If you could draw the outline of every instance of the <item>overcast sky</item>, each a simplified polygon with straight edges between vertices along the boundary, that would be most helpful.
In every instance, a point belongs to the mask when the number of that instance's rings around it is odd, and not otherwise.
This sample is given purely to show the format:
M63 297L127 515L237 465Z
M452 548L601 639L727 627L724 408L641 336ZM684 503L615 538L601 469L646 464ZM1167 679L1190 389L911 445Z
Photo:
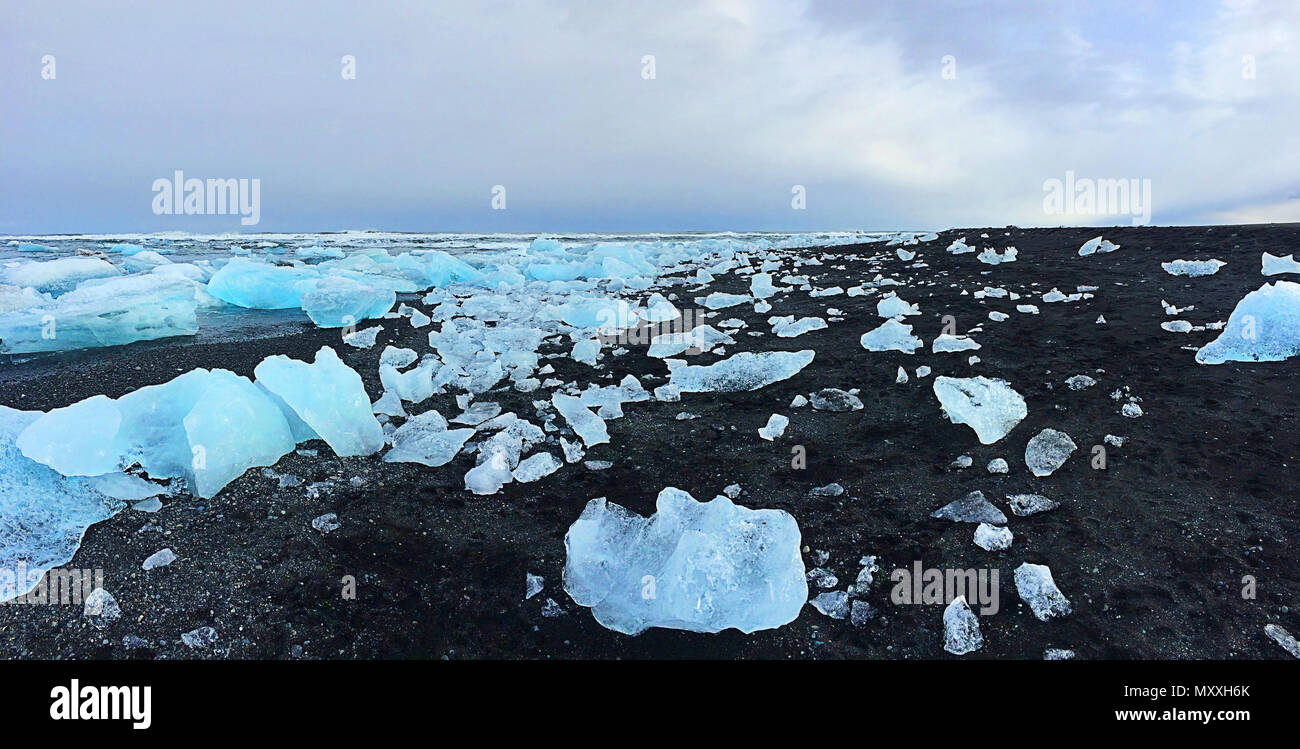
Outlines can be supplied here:
M1045 214L1045 179L1150 179L1153 224L1300 221L1300 3L1293 0L1128 0L1084 2L716 0L712 2L379 2L368 0L173 2L5 0L0 30L0 233L380 229L400 231L574 231L920 229L993 225L1128 224L1130 216ZM188 177L261 179L260 224L241 228L238 216L154 215L152 184L178 170ZM495 185L505 187L506 210L490 205ZM791 205L795 185L805 188L806 209ZM355 80L343 77L345 55L355 57ZM654 77L646 78L646 55L654 57Z

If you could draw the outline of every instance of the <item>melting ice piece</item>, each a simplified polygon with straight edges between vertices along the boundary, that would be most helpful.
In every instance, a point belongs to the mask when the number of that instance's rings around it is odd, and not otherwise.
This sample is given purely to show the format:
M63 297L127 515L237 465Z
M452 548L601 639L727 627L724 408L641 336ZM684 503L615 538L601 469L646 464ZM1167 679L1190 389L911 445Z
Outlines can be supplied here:
M1096 385L1097 380L1087 375L1073 375L1065 381L1070 390L1081 390Z
M312 289L302 295L302 308L317 326L327 328L345 327L369 319L381 317L391 309L396 301L396 293L390 288L363 283L351 278L328 276L319 280Z
M1009 466L1006 460L1000 457L990 460L986 467L988 472L992 474L1005 474L1009 472Z
M514 480L525 483L533 482L553 473L563 465L558 458L548 452L539 452L521 461L512 473Z
M1267 252L1264 252L1261 259L1261 269L1262 275L1269 276L1287 273L1300 273L1300 263L1295 260L1292 253L1285 256L1274 256Z
M566 535L565 589L576 603L590 608L601 625L624 634L638 634L651 626L705 632L734 628L746 633L779 627L794 620L807 600L808 589L800 547L800 531L794 518L784 511L769 509L753 510L737 505L722 495L702 504L685 492L669 486L658 495L657 512L647 519L601 498L591 500ZM645 595L647 583L653 585L654 595Z
M501 412L501 407L497 402L480 401L474 403L461 414L452 418L450 422L472 426L476 426L498 416Z
M345 343L357 348L369 349L375 345L377 334L383 330L382 326L376 325L357 332L345 335L343 339Z
M159 567L168 566L178 558L170 548L164 548L146 558L142 564L142 569L149 570Z
M915 350L923 346L923 342L917 337L912 334L912 326L904 324L895 319L889 319L877 328L862 335L859 342L866 350L877 352L893 350L901 351L908 354L913 354Z
M955 352L980 349L981 345L969 337L962 335L957 335L941 334L932 341L932 353Z
M1013 513L1018 516L1028 516L1058 508L1060 503L1038 494L1016 494L1007 496L1008 503Z
M125 507L125 503L95 491L86 479L65 477L50 468L25 457L15 444L16 436L43 414L39 412L25 412L0 406L0 474L5 478L0 483L0 569L10 574L0 576L0 602L24 595L37 585L44 573L71 560L88 526L112 516Z
M955 655L964 655L979 649L984 643L977 616L972 612L964 596L957 596L945 609L943 615L944 630L943 641L944 650Z
M789 423L789 418L785 416L777 414L772 414L769 419L766 425L757 431L762 439L770 441L774 440L782 435Z
M1025 461L1033 474L1040 477L1050 475L1062 465L1078 447L1066 433L1048 427L1030 439L1025 449Z
M967 378L956 378L940 376L933 383L933 390L949 419L955 424L966 424L972 428L982 444L992 444L1008 434L1027 414L1027 408L1023 397L1004 380L981 377Z
M12 266L0 268L0 282L20 287L31 287L40 292L56 296L70 291L86 280L119 276L122 271L104 259L95 257L64 257L46 261L24 261Z
M648 356L659 358L674 356L690 349L700 352L707 352L717 345L722 344L730 345L736 342L731 336L716 329L709 325L700 325L688 332L675 332L662 334L654 337L647 352Z
M792 377L813 361L815 354L814 350L803 350L795 352L781 351L742 352L710 365L688 365L684 360L666 359L670 374L669 384L681 392L735 392L756 390L770 384Z
M503 485L514 480L509 460L505 454L497 452L467 472L464 478L466 489L476 494L483 495L493 494L500 490Z
M554 392L552 396L552 402L558 412L563 415L570 426L588 448L595 445L609 442L609 437L605 421L594 413L582 402L581 398Z
M985 523L1000 525L1005 525L1007 521L1005 514L985 498L981 491L976 490L971 492L961 499L953 501L931 514L933 518L950 520L954 522Z
M825 388L811 395L810 402L814 409L833 412L844 412L862 410L864 406L861 400L851 393L837 388Z
M1197 352L1195 359L1200 364L1219 364L1229 361L1250 361L1255 362L1280 361L1300 353L1300 284L1284 280L1266 284L1248 294L1236 305L1220 335Z
M1035 616L1042 621L1047 621L1051 618L1068 615L1072 610L1070 602L1056 586L1049 568L1044 565L1033 564L1026 562L1014 570L1014 578L1017 591L1020 596L1030 607Z
M1120 247L1112 243L1108 240L1104 240L1100 235L1084 243L1078 251L1078 256L1086 256L1098 253L1103 253L1112 252Z
M746 295L741 295L718 292L714 292L705 297L702 302L703 306L711 310L721 309L737 305L751 301L750 297Z
M1002 526L995 526L982 522L976 528L973 539L976 545L988 551L998 551L1007 549L1012 545L1013 535L1009 528Z
M756 273L751 278L751 282L750 293L754 298L763 299L770 297L775 294L777 290L772 281L772 277L770 273Z
M393 447L384 457L385 462L413 462L432 467L438 467L451 461L459 452L469 438L475 434L475 430L470 428L449 430L446 420L435 410L430 410L409 419L392 434Z
M224 370L214 370L204 391L182 421L187 440L195 456L193 463L194 492L203 497L211 497L251 467L271 465L295 448L296 442L286 419L273 399L247 379ZM370 417L368 401L366 411Z
M844 620L850 613L850 603L848 593L844 591L830 591L819 594L808 602L821 613L833 619Z
M828 327L826 321L819 317L804 317L794 321L793 316L779 319L773 325L772 331L777 337L786 338L797 337L811 331L824 329Z
M257 309L289 309L302 307L303 295L314 288L320 276L319 271L308 268L286 267L240 258L233 258L212 276L208 283L208 293L221 300L241 307Z
M285 405L340 456L369 455L381 449L385 443L382 427L374 417L370 401L360 376L342 362L332 348L326 346L319 350L312 365L280 354L266 358L254 369L258 384L281 399Z
M198 332L196 292L196 284L186 278L153 274L143 274L89 281L51 301L40 299L7 312L0 311L0 353L25 353L111 346L172 336L193 335Z
M1265 633L1294 657L1300 658L1300 642L1286 630L1278 625L1274 624L1267 624L1264 629Z
M526 573L526 577L525 600L529 599L542 591L544 584L544 577L530 573Z
M1225 263L1217 259L1205 260L1184 260L1181 259L1162 263L1162 268L1168 273L1175 276L1198 277L1215 274Z
M877 316L884 318L900 318L905 316L920 315L921 313L918 305L909 303L891 292L879 300L877 304Z

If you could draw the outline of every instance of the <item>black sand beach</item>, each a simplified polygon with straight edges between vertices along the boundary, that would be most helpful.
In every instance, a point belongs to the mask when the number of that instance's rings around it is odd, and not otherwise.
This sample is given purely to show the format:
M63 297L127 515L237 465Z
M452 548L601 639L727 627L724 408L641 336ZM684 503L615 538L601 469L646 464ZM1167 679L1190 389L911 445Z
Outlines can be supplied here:
M70 567L100 569L124 616L101 632L74 606L0 606L0 658L596 658L943 659L941 606L891 604L889 571L895 568L999 568L1002 611L980 620L986 645L966 658L1041 659L1046 647L1073 649L1080 659L1290 659L1263 631L1269 622L1300 632L1300 523L1292 464L1300 458L1295 387L1300 361L1199 366L1185 346L1205 344L1218 332L1166 333L1159 324L1180 318L1198 325L1225 320L1239 299L1262 284L1260 254L1300 250L1300 226L953 230L915 248L930 267L910 270L882 244L829 248L829 254L868 253L889 259L804 266L815 287L855 286L882 271L923 315L908 319L927 346L913 355L867 352L858 337L878 325L875 296L812 298L800 291L778 295L765 315L746 305L721 310L712 322L736 316L748 323L728 352L815 348L816 360L795 377L749 393L684 395L679 403L628 403L625 418L609 421L611 443L589 450L586 458L613 462L605 471L571 465L548 477L482 498L463 489L471 455L440 468L384 463L379 456L339 459L321 442L299 445L319 455L289 454L273 468L304 483L286 489L254 468L211 499L173 495L156 514L127 510L89 530ZM787 510L799 521L809 569L813 550L825 550L842 589L857 573L862 555L877 555L882 570L868 600L880 613L860 628L807 607L795 622L775 630L711 635L656 629L632 638L607 630L562 590L565 532L594 496L648 515L661 488L674 485L706 500L732 483L742 486L739 505ZM201 366L246 374L272 353L308 360L324 344L334 348L379 398L378 358L386 343L427 352L427 331L388 319L373 349L344 346L337 331L286 323L279 334L241 342L200 343L179 339L0 363L0 404L47 411L102 392L113 397ZM1025 396L1029 414L1007 437L987 447L944 417L930 385L938 375L1003 377ZM1062 503L1058 510L1009 521L1016 540L1007 552L987 552L971 543L972 526L930 518L931 511L977 488L1003 509L1007 494L1038 492ZM1049 565L1074 613L1048 622L1036 620L1015 593L1011 571L1025 561ZM1045 426L1066 431L1081 449L1050 477L1034 478L1024 465L1024 443ZM648 390L663 383L664 364L631 346L628 354L605 358L597 383L636 374ZM793 398L827 387L859 388L864 410L835 414L788 406ZM771 315L824 316L827 306L843 310L847 319L791 340L776 338L765 320ZM960 333L982 323L978 352L929 354L943 315L954 315ZM943 250L959 236L974 246L1017 247L1019 261L993 267ZM1179 258L1227 261L1217 275L1191 279L1166 274L1159 263ZM548 393L506 390L482 396L524 416ZM590 383L593 370L548 345L558 378ZM1097 286L1094 299L1046 304L1038 297L1055 287L1068 294L1080 285ZM1089 453L1108 433L1128 438L1122 447L1107 446L1107 469L1090 468ZM791 416L785 436L769 443L756 434L773 412ZM1099 233L1122 247L1114 253L1079 258L1077 248ZM213 648L190 649L179 635L206 625L219 633ZM1120 387L1141 398L1142 417L1125 419L1111 393ZM179 558L166 568L142 571L141 561L166 546ZM965 296L987 285L1021 293L1019 302ZM726 274L709 290L745 293L749 277ZM418 407L458 413L452 395L438 395ZM809 490L834 481L847 488L841 497L810 497ZM310 520L337 512L341 528L323 535ZM544 591L525 601L525 573L544 576ZM1098 385L1074 392L1064 385L1076 373L1095 377ZM807 469L791 468L791 446L807 447ZM1006 458L1011 472L992 476L984 467L994 457ZM1242 598L1244 576L1257 580L1256 598ZM962 453L975 459L969 470L948 469ZM541 615L548 597L564 608L561 616ZM340 595L348 575L357 581L354 601ZM1160 300L1193 310L1167 317ZM1037 304L1042 314L1018 313L1015 304ZM1004 323L987 319L991 309L1011 315ZM912 379L895 384L900 364ZM128 649L127 635L148 643ZM306 486L327 481L314 497Z

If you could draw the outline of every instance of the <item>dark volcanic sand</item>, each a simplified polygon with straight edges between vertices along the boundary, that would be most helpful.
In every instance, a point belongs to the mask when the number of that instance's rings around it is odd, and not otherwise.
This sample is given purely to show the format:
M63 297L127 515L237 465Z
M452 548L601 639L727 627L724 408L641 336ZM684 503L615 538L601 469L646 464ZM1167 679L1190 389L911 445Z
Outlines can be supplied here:
M471 455L438 469L366 458L337 459L322 442L307 443L320 457L286 456L275 470L334 485L314 499L251 470L212 499L172 496L155 515L129 510L91 528L69 567L100 568L125 615L106 631L97 631L74 606L0 607L0 657L70 658L943 658L941 606L890 604L888 571L920 561L927 567L1000 569L1001 612L980 619L986 645L971 658L1041 658L1045 647L1072 648L1080 658L1288 658L1262 631L1272 621L1300 634L1300 532L1292 464L1300 453L1295 384L1300 361L1199 366L1182 346L1207 343L1217 332L1175 334L1158 327L1172 318L1203 324L1225 319L1239 299L1262 284L1260 254L1300 250L1300 226L949 231L918 249L931 267L913 271L880 244L828 249L826 254L871 253L886 260L803 267L817 287L858 285L883 270L924 313L908 320L928 345L915 355L866 352L857 339L880 322L873 310L878 296L812 298L799 290L773 298L773 311L759 315L748 304L720 311L713 322L736 316L749 322L729 351L816 348L816 360L798 376L752 393L685 395L680 403L628 403L625 418L608 421L612 440L586 456L615 463L602 472L571 465L534 484L508 484L498 496L476 497L462 488ZM591 497L602 496L647 515L660 488L676 485L706 500L733 482L742 485L744 506L787 509L798 520L806 547L830 551L829 569L847 586L864 554L879 555L882 570L868 599L881 613L861 629L807 607L795 622L776 630L710 635L655 629L633 638L606 630L562 591L563 535ZM101 392L114 397L196 367L223 367L251 377L254 366L271 353L307 359L322 345L332 345L378 398L377 359L387 342L427 352L426 333L388 319L374 349L359 350L340 343L338 332L287 323L282 335L229 344L167 341L0 364L1 403L45 411ZM1004 377L1026 397L1030 415L1002 441L982 447L968 427L947 422L930 387L936 375ZM974 526L930 519L930 511L976 488L1005 509L1005 494L1037 491L1063 503L1059 510L1008 522L1016 540L1008 552L987 553L971 542ZM1023 561L1048 564L1075 611L1045 624L1032 616L1014 591L1011 571ZM605 382L635 373L649 390L663 382L664 365L638 349L618 358L607 351L599 372L560 356L549 361L564 380ZM1025 442L1045 426L1067 431L1082 448L1051 477L1033 478L1022 461ZM981 323L979 365L967 366L968 353L928 354L944 314L955 315L960 333ZM860 388L865 410L838 414L788 407L792 398L824 387ZM794 339L771 336L768 315L824 316L826 306L846 310L848 320ZM973 246L1018 247L1019 261L994 267L943 250L961 235ZM1213 258L1229 263L1215 276L1191 279L1167 275L1160 261ZM549 394L506 391L482 396L537 423L531 402ZM1036 297L1056 286L1069 294L1078 284L1101 287L1089 301L1047 304ZM1109 433L1129 438L1123 448L1109 448L1108 470L1090 469L1087 453ZM204 625L220 632L215 649L189 650L178 635ZM1144 417L1127 420L1109 394L1122 385L1141 398ZM792 417L785 436L771 444L756 433L774 411ZM1122 249L1081 259L1076 248L1100 232ZM141 560L167 546L180 558L167 568L141 571ZM960 295L988 285L1022 293L1020 302ZM343 526L329 535L311 529L312 517L335 511ZM726 274L710 290L747 292L748 277ZM840 498L810 497L807 490L835 481L848 489ZM1094 388L1071 392L1063 380L1083 372L1100 380ZM525 572L545 576L544 592L524 601ZM984 467L994 456L1008 459L1011 473L991 476ZM436 396L422 406L458 414L451 396ZM807 447L807 470L790 468L794 444ZM973 468L953 472L946 467L960 453L974 456ZM357 579L356 600L339 595L344 574ZM1244 575L1258 579L1257 599L1242 599ZM555 619L539 613L549 596L566 610ZM1160 299L1195 311L1166 317ZM143 637L149 648L126 650L125 635ZM1038 304L1040 315L1016 313L1016 303ZM900 363L913 378L904 386L893 382ZM1011 314L1006 323L987 320L989 309ZM922 363L934 368L928 379L914 377ZM682 410L700 414L697 420L675 421ZM682 308L695 294L677 287Z

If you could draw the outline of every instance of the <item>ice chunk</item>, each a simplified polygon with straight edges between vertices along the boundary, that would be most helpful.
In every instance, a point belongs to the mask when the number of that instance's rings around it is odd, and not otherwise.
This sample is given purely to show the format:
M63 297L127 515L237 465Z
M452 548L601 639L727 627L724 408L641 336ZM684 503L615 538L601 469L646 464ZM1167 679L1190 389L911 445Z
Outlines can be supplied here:
M1073 375L1065 381L1070 390L1081 390L1096 385L1097 380L1087 375Z
M466 489L478 495L488 495L496 493L506 483L514 481L509 460L505 454L498 452L492 454L465 474L464 480Z
M741 295L718 292L714 292L705 297L701 303L705 307L711 310L721 309L749 302L752 299L746 295Z
M1168 273L1176 276L1199 277L1215 274L1225 263L1217 259L1205 260L1184 260L1181 259L1162 263L1162 268Z
M347 344L357 348L369 349L375 345L377 334L383 330L382 326L377 325L350 334L344 335L343 340Z
M122 611L116 599L105 589L101 587L95 589L84 599L83 616L87 618L95 628L102 630L106 629L122 617Z
M1286 630L1278 625L1274 624L1269 624L1264 627L1265 634L1273 640L1294 657L1300 658L1300 642Z
M360 376L342 362L332 348L326 346L319 350L312 364L279 355L268 357L254 369L258 384L277 396L308 426L340 456L370 455L385 446L383 432L371 409L371 404Z
M153 274L91 280L51 301L45 301L8 312L0 312L0 353L28 353L109 346L173 336L195 334L198 329L196 314L196 284L186 278Z
M500 405L496 402L480 401L474 403L461 414L452 418L450 422L472 426L477 426L499 415L502 410Z
M823 486L814 488L809 491L809 496L828 497L842 496L845 492L844 488L840 483L833 482Z
M904 324L895 319L889 319L873 330L861 335L860 343L866 350L878 352L893 350L901 351L908 354L913 354L915 350L923 346L923 342L917 337L912 334L912 326Z
M169 565L178 558L170 548L164 548L146 558L142 564L142 569L148 570Z
M610 442L605 420L590 411L580 398L559 393L553 393L552 402L558 412L564 417L570 426L588 448L595 445Z
M773 296L777 291L772 281L772 277L770 273L756 273L751 278L750 294L755 298L760 299L764 299Z
M1009 472L1009 466L1006 460L1000 457L990 460L987 466L987 471L992 474L1005 474Z
M384 457L385 462L413 462L432 467L438 467L451 461L459 452L469 438L475 434L475 430L470 428L449 430L447 422L436 410L430 410L409 419L392 434L393 447Z
M57 296L75 289L81 282L91 279L112 277L121 275L122 271L104 259L96 257L64 257L46 261L25 261L6 267L0 267L0 282L20 287L30 287L39 292Z
M647 356L662 358L673 356L689 350L693 353L709 352L716 345L724 344L728 345L736 343L731 336L716 329L709 325L700 325L686 333L679 332L667 333L653 337Z
M1055 509L1059 507L1059 503L1040 494L1016 494L1007 496L1008 503L1013 513L1018 516L1028 516Z
M864 406L861 400L851 393L837 388L825 388L811 395L810 400L812 407L816 410L821 410L833 412L842 412L862 410Z
M586 364L590 366L595 366L600 352L601 346L600 340L594 337L577 341L573 347L570 355L575 361Z
M990 551L998 551L1007 549L1012 545L1013 535L1009 528L1002 526L995 526L982 522L977 527L974 533L974 543L981 548Z
M104 395L96 395L66 407L53 409L44 415L37 413L31 424L17 436L16 445L26 457L50 467L66 476L96 476L120 470L119 456L111 439L119 430L123 418L116 402Z
M964 335L955 335L941 334L932 341L932 353L955 352L980 349L981 345L977 342Z
M333 328L354 325L364 320L381 317L391 309L396 301L396 294L392 289L366 284L349 278L332 276L320 279L313 288L302 295L302 308L318 327Z
M289 309L301 307L304 295L314 288L320 277L319 271L308 268L284 267L237 257L232 259L212 276L208 284L208 293L221 300L240 307L259 309Z
M193 462L194 492L203 497L213 497L225 486L251 467L270 465L295 448L296 443L288 423L277 404L264 392L247 379L222 370L214 370L202 394L183 420L185 435L195 455ZM366 413L373 421L367 400Z
M956 596L945 609L943 615L944 630L943 639L944 650L955 655L964 655L979 649L984 643L977 616L971 610L964 596Z
M999 525L1004 525L1007 521L1005 514L985 498L981 491L976 490L971 492L962 498L954 501L933 512L930 517L958 522L977 523L981 522Z
M44 573L71 560L88 526L113 516L125 506L124 502L108 497L93 489L86 479L66 478L55 471L24 456L15 443L18 435L42 414L38 412L25 412L0 406L0 474L5 478L0 483L0 569L10 574L0 576L0 602L24 595L37 585Z
M1017 255L1017 251L1015 247L1007 247L1004 253L1000 254L991 248L986 248L977 255L977 259L981 262L986 264L995 265L1012 262L1016 261Z
M794 620L807 600L808 590L800 548L800 531L793 517L784 511L769 509L753 510L737 505L722 495L702 504L684 491L670 487L659 493L656 513L647 519L600 498L591 500L566 535L565 589L576 603L589 607L602 626L627 634L637 634L652 626L711 633L732 627L746 633L778 627Z
M1143 411L1139 404L1132 402L1124 404L1121 409L1121 414L1127 418L1138 418L1143 415Z
M762 439L770 441L774 440L782 435L789 423L789 418L785 416L777 414L772 414L769 419L766 425L757 431Z
M781 351L747 352L738 353L710 365L688 365L684 360L666 359L670 374L670 385L680 392L735 392L756 390L770 384L792 377L813 361L815 354L813 350L802 350L797 352Z
M418 356L414 350L405 348L400 348L389 345L382 352L379 360L381 367L385 365L400 369L413 363L417 360Z
M544 584L544 578L540 576L530 573L526 573L525 600L529 599L542 591Z
M1045 428L1028 441L1025 451L1025 461L1033 474L1040 477L1050 475L1062 465L1078 447L1066 433L1049 428Z
M1014 578L1017 591L1020 596L1030 607L1034 615L1041 621L1047 621L1051 618L1068 615L1072 609L1069 601L1056 586L1050 569L1046 566L1025 562L1014 571Z
M327 513L316 517L311 522L311 526L316 530L322 533L330 533L342 526L338 521L336 513Z
M895 383L899 384L906 384L909 380L908 374L904 368L900 366L897 371Z
M1108 240L1104 240L1100 235L1086 242L1078 249L1078 256L1088 256L1097 253L1103 253L1112 252L1120 247L1112 243Z
M850 603L848 593L844 591L830 591L819 594L808 602L821 613L833 619L842 620L848 617L850 613Z
M964 237L954 241L948 246L946 251L952 254L963 254L975 252L975 249L965 244Z
M563 465L558 458L548 452L539 452L521 461L512 473L514 480L524 483L533 482L553 473Z
M1300 273L1300 263L1294 259L1293 254L1289 254L1285 256L1274 256L1267 252L1263 252L1261 260L1261 269L1262 275L1268 276L1277 275L1285 273Z
M880 299L877 304L877 316L884 318L901 318L905 316L920 315L921 313L918 305L909 303L891 292Z
M1004 380L981 377L967 378L956 378L940 376L933 383L933 390L948 418L955 424L966 424L972 428L982 444L992 444L1005 436L1028 414L1024 398Z
M1300 353L1300 282L1278 281L1266 284L1246 295L1236 306L1219 336L1196 353L1195 360L1202 364L1219 364L1229 361L1247 361L1256 362L1281 361Z
M777 322L773 324L773 332L777 337L786 338L797 337L811 331L826 329L828 325L824 319L819 317L805 317L795 320L791 317L777 318Z

